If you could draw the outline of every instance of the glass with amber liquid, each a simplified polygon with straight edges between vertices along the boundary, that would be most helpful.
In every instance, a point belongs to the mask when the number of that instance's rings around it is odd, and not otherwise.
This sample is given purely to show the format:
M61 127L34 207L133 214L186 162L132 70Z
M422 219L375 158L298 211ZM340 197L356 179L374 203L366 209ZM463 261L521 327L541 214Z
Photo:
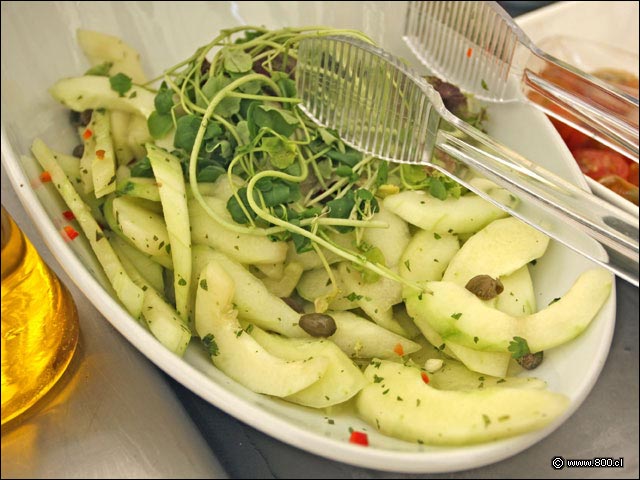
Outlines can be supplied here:
M79 334L78 315L72 296L55 274L43 261L34 247L2 207L1 295L1 424L11 420L29 408L53 386L65 371L75 351Z

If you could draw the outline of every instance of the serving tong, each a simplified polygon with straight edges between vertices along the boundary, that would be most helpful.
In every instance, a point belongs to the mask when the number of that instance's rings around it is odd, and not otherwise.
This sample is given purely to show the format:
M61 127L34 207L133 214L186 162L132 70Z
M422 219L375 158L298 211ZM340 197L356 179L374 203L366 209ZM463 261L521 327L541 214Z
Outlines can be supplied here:
M446 109L438 92L416 72L385 51L353 38L337 36L309 38L300 41L296 70L296 83L302 109L317 123L335 130L346 143L366 153L392 162L427 165L453 178L482 197L637 286L638 282L638 218L588 193L528 160L461 120ZM472 177L484 177L507 189L521 201L515 203L492 195L472 181ZM433 156L436 149L449 155L451 162L440 162Z
M536 46L506 12L496 2L472 1L409 1L407 11L404 39L422 63L436 75L481 99L494 102L505 102L525 99L551 116L579 130L638 163L638 132L639 102L637 98L544 52Z

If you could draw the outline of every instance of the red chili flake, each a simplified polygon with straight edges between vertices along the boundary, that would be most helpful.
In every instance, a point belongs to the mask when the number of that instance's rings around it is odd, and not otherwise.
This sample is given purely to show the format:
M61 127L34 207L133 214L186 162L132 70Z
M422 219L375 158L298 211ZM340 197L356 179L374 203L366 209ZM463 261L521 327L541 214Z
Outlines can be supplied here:
M96 153L96 157L100 160L104 159L105 154L105 150L99 149L101 150L96 150L95 155Z
M397 344L396 344L393 350L398 356L402 356L404 355L404 351L403 346L399 343Z
M90 129L86 129L83 133L82 136L84 140L91 138L91 137L93 134L93 133Z
M430 380L428 375L424 372L421 372L421 377L424 383L427 384L428 384Z
M62 212L62 214L67 220L71 221L75 219L75 216L72 211L68 210Z
M74 240L79 234L73 227L67 225L67 226L64 227L64 230L66 234L70 240Z
M352 431L350 437L349 442L352 443L364 446L368 446L369 445L367 433L356 431Z
M41 181L42 182L44 183L51 182L52 178L50 173L47 171L43 171L40 175L39 177Z
M473 52L473 48L468 48L467 52L466 53L467 58L471 58Z

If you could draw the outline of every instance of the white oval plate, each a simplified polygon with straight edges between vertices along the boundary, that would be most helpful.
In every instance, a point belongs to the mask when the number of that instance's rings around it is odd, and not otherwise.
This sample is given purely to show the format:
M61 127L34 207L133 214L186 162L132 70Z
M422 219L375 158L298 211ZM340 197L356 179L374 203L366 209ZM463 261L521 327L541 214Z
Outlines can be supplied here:
M2 159L6 171L25 208L40 231L47 244L70 277L116 329L162 370L215 406L254 427L282 441L324 457L364 467L392 471L431 473L468 469L496 462L518 453L547 436L577 410L593 386L607 357L615 322L615 291L587 331L572 343L545 353L545 363L534 373L547 381L550 389L570 397L570 408L561 418L543 430L505 440L466 447L432 447L413 444L380 435L347 411L336 409L329 414L300 407L248 391L217 371L197 344L191 345L182 359L168 352L113 299L86 242L80 237L70 243L62 236L64 206L49 185L38 182L38 167L29 154L29 145L36 135L57 150L70 152L77 141L65 110L50 98L46 89L61 77L81 74L88 66L75 42L75 29L82 27L118 35L140 51L148 75L154 75L191 54L198 47L208 42L219 29L242 23L274 26L321 24L367 31L381 46L417 64L401 40L404 3L326 2L168 2L51 2L34 5L14 3L2 3ZM509 146L586 189L584 180L556 132L543 115L523 105L491 107L490 133ZM563 294L582 271L594 266L588 260L553 242L545 258L532 268L540 306ZM349 427L368 431L370 443L368 448L348 443Z

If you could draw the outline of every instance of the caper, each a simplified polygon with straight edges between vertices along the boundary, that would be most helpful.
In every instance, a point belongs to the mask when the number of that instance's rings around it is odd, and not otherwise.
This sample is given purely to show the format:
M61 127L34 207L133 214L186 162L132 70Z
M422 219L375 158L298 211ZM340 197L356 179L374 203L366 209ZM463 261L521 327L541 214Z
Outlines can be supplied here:
M79 116L79 121L80 125L85 127L88 126L91 120L93 112L93 110L89 109L85 109L87 110L82 111Z
M314 337L329 337L334 334L337 328L335 321L331 316L325 314L313 313L301 315L299 322L299 326L307 333Z
M301 304L295 298L289 297L281 297L282 300L291 308L298 313L304 313L304 310Z
M465 287L468 290L474 294L479 298L483 300L489 300L496 297L498 295L503 292L504 288L499 278L495 279L488 275L478 275L469 280Z
M72 155L77 158L81 158L83 156L84 152L84 145L82 144L78 144L73 150Z
M524 369L528 370L532 370L538 367L542 363L543 359L543 351L538 352L526 354L516 360Z

